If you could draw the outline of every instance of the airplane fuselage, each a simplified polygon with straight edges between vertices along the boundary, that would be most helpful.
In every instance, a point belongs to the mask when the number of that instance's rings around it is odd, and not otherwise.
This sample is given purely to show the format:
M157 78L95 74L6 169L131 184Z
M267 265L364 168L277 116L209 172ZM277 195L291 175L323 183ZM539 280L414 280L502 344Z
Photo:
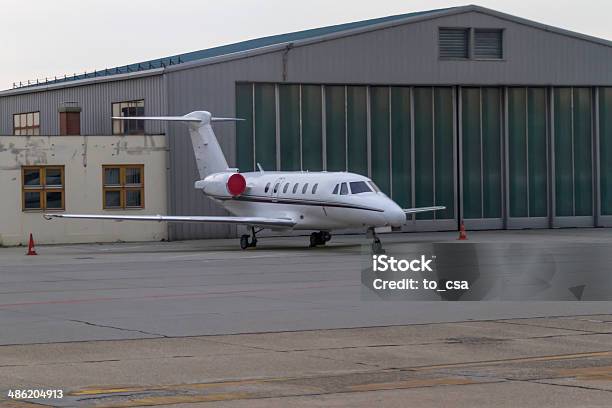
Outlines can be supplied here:
M378 189L369 178L353 173L339 172L265 172L240 173L246 181L246 187L241 194L234 196L225 193L218 184L227 178L227 173L212 174L201 181L196 182L196 188L200 189L209 197L220 204L234 216L244 216L257 214L263 217L292 219L295 223L294 230L321 230L330 231L335 229L382 227L399 227L406 223L406 214L399 206ZM218 188L209 188L216 183Z

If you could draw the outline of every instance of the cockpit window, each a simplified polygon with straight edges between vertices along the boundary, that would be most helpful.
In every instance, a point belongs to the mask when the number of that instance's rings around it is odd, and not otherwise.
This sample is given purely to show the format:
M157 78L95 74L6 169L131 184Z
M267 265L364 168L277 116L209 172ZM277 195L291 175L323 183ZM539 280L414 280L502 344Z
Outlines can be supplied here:
M378 192L382 192L381 191L376 184L372 181L368 181L368 183L373 190L378 193Z
M339 186L339 184L336 184L332 193L333 194L338 194Z
M318 184L317 182L313 187L312 190L312 194L315 194L317 190Z
M355 182L349 182L351 191L352 194L358 194L368 192L372 192L372 189L363 181L359 181Z
M263 192L267 193L269 190L271 184L272 183L268 182L265 187L265 191Z
M308 183L304 184L304 185L302 189L302 194L305 194L307 190L308 186Z
M340 189L340 195L347 195L349 194L348 189L347 183L342 183Z

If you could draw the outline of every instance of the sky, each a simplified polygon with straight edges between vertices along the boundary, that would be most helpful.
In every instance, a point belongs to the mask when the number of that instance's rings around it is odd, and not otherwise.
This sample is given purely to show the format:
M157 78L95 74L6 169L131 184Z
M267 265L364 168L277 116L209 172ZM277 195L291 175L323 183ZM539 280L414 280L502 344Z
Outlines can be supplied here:
M3 0L1 7L0 41L4 56L0 70L0 89L9 89L17 82L103 69L270 35L409 12L470 4L470 0L462 1L436 0L309 0L305 1L283 0L178 0L168 1L146 0ZM475 4L543 23L594 36L612 40L612 2L608 0L584 0L580 2L565 0L480 0Z

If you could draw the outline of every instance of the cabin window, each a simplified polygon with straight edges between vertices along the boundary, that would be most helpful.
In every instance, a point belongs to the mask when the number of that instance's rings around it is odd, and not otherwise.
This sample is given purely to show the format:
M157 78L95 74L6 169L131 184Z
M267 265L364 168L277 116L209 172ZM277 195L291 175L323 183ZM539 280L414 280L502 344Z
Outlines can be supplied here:
M294 193L292 194L296 194L299 184L300 183L296 183L293 188L292 192Z
M338 194L339 186L339 184L336 184L332 193L333 194Z
M312 190L312 194L315 194L317 190L318 184L317 182L313 187Z
M144 165L103 165L103 209L135 209L144 208Z
M308 183L307 183L303 186L302 190L302 194L305 194L307 190L308 186Z
M280 183L276 183L273 190L273 193L277 193L280 185Z
M289 183L286 183L283 189L283 194L287 193L288 187L289 187Z
M268 182L265 187L264 193L265 192L266 194L269 190L271 184L272 183Z
M357 182L350 182L350 187L352 194L358 194L366 192L372 192L371 188L363 181L359 181Z
M64 166L28 166L22 168L22 189L23 211L42 210L64 210Z
M378 193L378 192L382 192L381 191L376 184L372 181L369 181L367 182L374 191Z
M347 183L342 183L340 189L340 195L348 195L348 188Z

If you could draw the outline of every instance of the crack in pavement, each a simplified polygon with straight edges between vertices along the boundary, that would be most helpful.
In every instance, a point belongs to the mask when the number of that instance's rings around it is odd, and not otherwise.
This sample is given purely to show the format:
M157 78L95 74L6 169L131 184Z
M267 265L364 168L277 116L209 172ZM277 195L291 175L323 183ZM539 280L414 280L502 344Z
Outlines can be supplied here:
M95 327L104 328L108 328L123 331L131 332L135 332L143 334L150 336L154 336L158 338L172 338L164 334L142 331L144 330L122 328L114 326L98 324L90 322L79 320L72 319L68 319L67 321L79 323L84 324Z

